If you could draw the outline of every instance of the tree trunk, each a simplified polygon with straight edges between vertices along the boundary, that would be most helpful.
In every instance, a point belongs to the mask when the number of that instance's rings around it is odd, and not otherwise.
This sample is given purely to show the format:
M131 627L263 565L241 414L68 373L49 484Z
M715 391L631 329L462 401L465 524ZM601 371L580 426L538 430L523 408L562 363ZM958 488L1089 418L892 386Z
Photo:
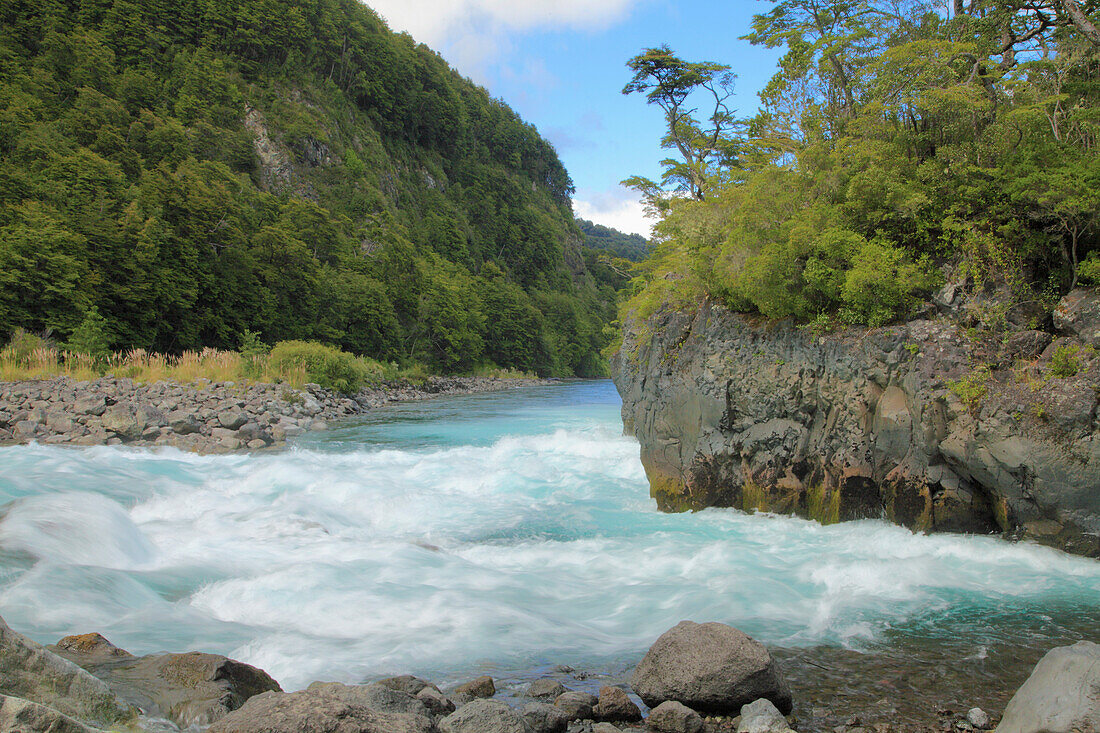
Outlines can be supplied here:
M1100 45L1100 31L1087 14L1082 9L1077 0L1060 0L1060 5L1065 11L1073 25L1084 35L1095 44Z

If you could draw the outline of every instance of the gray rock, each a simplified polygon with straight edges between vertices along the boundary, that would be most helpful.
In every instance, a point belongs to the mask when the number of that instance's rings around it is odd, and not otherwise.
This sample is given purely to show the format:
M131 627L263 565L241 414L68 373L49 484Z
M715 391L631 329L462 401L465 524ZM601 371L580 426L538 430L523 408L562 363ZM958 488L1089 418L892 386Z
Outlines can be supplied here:
M409 694L378 683L366 685L347 685L337 682L313 682L305 692L336 698L383 713L395 713L425 717L430 717L430 712L424 702Z
M416 698L422 702L431 714L439 716L446 715L455 711L455 705L439 690L433 686L426 686L416 694Z
M74 423L70 416L63 412L50 412L47 416L46 423L46 427L51 431L55 433L67 433L73 430Z
M106 403L103 395L86 395L75 400L73 404L73 411L78 414L100 416L106 411Z
M187 435L199 432L201 425L190 411L184 410L175 410L167 415L167 423L174 433L181 435Z
M967 714L967 722L976 729L981 730L989 730L992 726L992 722L989 715L985 711L978 707L974 707L969 710Z
M641 711L630 699L627 693L619 687L611 686L604 686L599 689L598 702L594 712L596 719L609 722L634 722L642 719Z
M267 447L267 443L263 440L258 438L249 441L246 445L247 448L251 450L257 450L262 449Z
M70 661L50 652L41 645L13 631L0 618L0 694L21 698L45 705L71 717L101 725L109 725L130 720L136 715L135 710L117 698L105 683Z
M568 727L570 720L568 715L562 710L556 706L540 702L532 702L524 706L522 710L523 717L532 733L563 733Z
M697 712L678 702L669 700L664 702L652 709L649 716L646 720L646 727L659 733L702 733L704 729L704 722L702 718Z
M263 692L280 690L279 685L261 669L219 655L192 652L185 654L170 654L123 658L104 662L94 661L81 653L70 657L101 679L122 699L137 706L151 717L166 717L182 727L208 725L241 706L248 699Z
M208 733L432 733L433 729L430 719L419 716L380 712L336 697L305 692L288 693L266 692L250 698L242 707L220 719L208 729Z
M558 696L554 701L554 705L565 712L570 720L590 719L594 717L596 707L598 703L597 696L581 691L568 691Z
M553 699L568 691L559 681L552 678L540 678L529 684L526 690L526 695L530 697L539 698L546 698Z
M168 425L168 415L162 410L151 405L139 405L135 410L135 419L144 423L147 427L151 426L159 427Z
M13 427L13 435L17 440L33 438L37 432L39 423L29 420L22 420L15 423Z
M787 733L790 729L786 719L770 700L762 698L741 707L741 720L737 728L737 733Z
M143 421L139 421L129 406L120 403L108 407L103 414L101 423L103 428L113 433L124 440L137 440L146 426Z
M1072 645L1052 649L1039 661L1028 678L1011 699L997 728L997 733L1071 733L1075 731L1100 731L1100 645L1085 640Z
M382 679L376 681L376 684L382 685L391 689L411 695L415 695L431 684L426 681L411 675L401 675Z
M483 698L479 698L463 706L439 722L439 730L443 733L528 733L523 717L503 702Z
M489 676L481 676L471 681L455 687L453 692L457 694L467 694L477 698L490 698L494 696L496 692L493 679Z
M593 725L592 730L593 733L620 733L620 729L608 722L598 722Z
M45 647L50 651L71 661L83 667L87 665L93 665L125 658L133 658L132 654L116 646L100 634L95 632L85 634L65 636L55 644Z
M1100 293L1094 288L1077 288L1063 297L1053 312L1054 325L1060 332L1076 337L1093 346L1100 346Z
M218 414L217 419L219 424L224 428L232 430L237 430L249 421L248 415L243 411L238 409L236 410L227 410Z
M632 688L650 708L669 700L679 701L697 710L714 714L737 715L743 705L763 697L772 701L781 712L789 713L792 705L791 692L777 663L764 646L733 627L713 622L700 624L685 620L658 638L635 670L631 680Z
M0 695L0 731L16 733L94 733L99 729L94 729L52 708L22 698Z

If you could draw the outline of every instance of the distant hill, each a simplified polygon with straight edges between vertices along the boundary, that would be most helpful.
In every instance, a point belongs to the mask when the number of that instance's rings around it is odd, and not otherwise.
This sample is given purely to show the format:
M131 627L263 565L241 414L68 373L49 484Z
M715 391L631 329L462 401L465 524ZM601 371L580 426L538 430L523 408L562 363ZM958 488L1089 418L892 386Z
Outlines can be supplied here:
M585 246L590 248L609 252L617 256L637 263L649 255L650 248L649 242L645 237L635 234L628 234L612 228L597 224L579 217L576 222L585 236Z
M356 0L60 0L0 2L0 340L17 327L68 336L93 305L108 318L112 347L175 352L207 346L236 347L244 329L261 332L263 340L314 339L381 359L420 362L442 371L470 370L489 363L555 375L595 375L605 371L600 355L614 311L614 287L588 270L570 200L574 186L551 145L506 105L450 68L433 50L389 29L376 13Z

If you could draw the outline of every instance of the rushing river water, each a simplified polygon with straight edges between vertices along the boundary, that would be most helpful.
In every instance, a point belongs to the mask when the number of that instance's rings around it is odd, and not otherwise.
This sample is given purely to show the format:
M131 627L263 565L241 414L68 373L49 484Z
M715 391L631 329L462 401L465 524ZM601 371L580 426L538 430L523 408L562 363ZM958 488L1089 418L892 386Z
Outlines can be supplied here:
M716 510L680 515L661 514L649 498L635 440L621 436L618 398L610 382L581 382L392 406L303 440L287 451L210 457L145 449L0 447L0 613L12 627L46 643L70 633L97 631L133 653L198 649L223 653L262 667L291 690L320 678L353 681L411 672L445 683L483 673L518 681L563 664L599 678L623 679L655 637L682 619L726 621L784 652L799 679L819 672L828 695L853 695L847 657L893 669L899 659L923 659L922 666L891 678L889 670L873 669L886 691L869 690L867 700L925 685L958 684L944 668L969 666L991 676L1009 667L1017 678L1050 646L1097 634L1100 624L1100 564L1039 547L982 537L921 536L876 520L825 526L799 519Z

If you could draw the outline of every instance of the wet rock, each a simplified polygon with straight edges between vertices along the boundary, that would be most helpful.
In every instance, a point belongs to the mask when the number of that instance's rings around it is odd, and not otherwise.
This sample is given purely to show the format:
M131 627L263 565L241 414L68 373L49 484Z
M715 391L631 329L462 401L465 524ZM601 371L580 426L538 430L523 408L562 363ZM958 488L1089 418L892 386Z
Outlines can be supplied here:
M737 728L737 733L788 733L790 729L786 719L770 700L760 699L745 705L741 709L741 720Z
M533 702L524 706L522 713L524 719L532 733L563 733L567 728L570 722L569 717L565 712L556 706L540 702Z
M503 702L483 698L479 698L463 706L442 720L438 726L441 733L527 733L525 722L523 717Z
M529 684L526 690L527 696L537 698L546 698L553 699L568 691L559 681L551 678L540 678Z
M430 719L421 716L379 712L336 697L300 692L294 693L266 692L252 697L240 708L226 715L208 729L208 733L432 733L433 729Z
M634 722L642 719L641 711L630 699L626 692L619 687L609 686L604 686L599 689L598 703L595 709L596 719L609 722Z
M1045 654L1037 664L1029 677L1008 703L1001 721L997 728L997 733L1065 733L1100 730L1100 645L1085 640L1073 645L1055 648Z
M783 713L788 714L792 706L791 692L777 663L764 646L733 627L713 622L701 624L684 621L658 638L636 669L631 680L631 686L647 705L654 707L665 701L676 700L700 711L714 714L737 715L743 705L766 697Z
M568 691L558 696L553 704L567 714L569 720L590 719L594 717L594 712L598 702L597 696L581 691Z
M703 733L704 727L704 722L702 718L697 712L678 702L670 700L662 703L654 707L646 721L646 728L661 733Z
M443 716L455 711L455 705L443 693L433 686L426 686L416 694L416 698L422 702L432 715Z
M481 676L469 682L459 685L454 688L454 693L460 695L464 694L469 695L475 698L490 698L494 696L496 691L493 679L489 676Z
M22 698L0 695L0 731L9 731L15 733L95 733L96 730L52 708Z
M21 698L50 707L65 715L95 724L109 725L129 720L134 717L136 711L117 697L106 684L75 664L49 651L42 646L15 632L0 618L0 694Z
M112 661L122 658L133 658L132 654L116 646L100 634L94 633L67 636L58 641L56 645L50 645L46 647L49 651L60 655L81 666Z
M307 688L306 692L335 698L380 712L430 717L430 711L424 703L414 696L378 683L366 685L347 685L337 682L314 682Z
M414 696L431 684L426 681L411 675L402 675L381 679L376 681L376 683L394 690Z

